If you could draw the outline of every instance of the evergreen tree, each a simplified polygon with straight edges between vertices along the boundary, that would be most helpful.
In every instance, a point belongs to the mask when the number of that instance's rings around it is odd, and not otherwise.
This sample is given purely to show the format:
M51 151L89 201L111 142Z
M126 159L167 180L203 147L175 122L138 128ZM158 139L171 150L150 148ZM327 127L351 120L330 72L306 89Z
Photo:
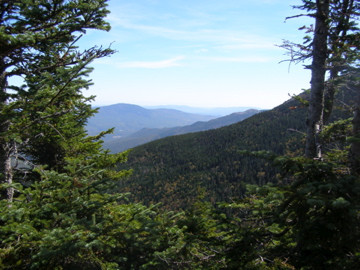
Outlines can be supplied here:
M72 138L84 133L83 124L93 112L90 107L85 105L86 99L80 92L91 83L83 77L90 72L88 65L94 59L110 55L113 50L96 47L80 51L75 44L88 29L109 30L109 25L103 20L107 13L106 0L77 1L71 0L56 0L52 1L38 0L31 0L25 1L11 0L0 2L0 40L2 45L0 51L0 166L1 182L7 184L7 198L10 203L13 199L14 191L12 185L14 174L11 161L21 154L32 161L53 167L63 162L65 145ZM10 85L10 79L16 77L22 78L24 82L23 86L15 85Z
M109 25L103 20L107 13L105 0L12 0L0 2L0 39L2 45L0 49L0 126L1 189L7 189L7 195L1 196L0 205L2 211L0 217L0 269L168 269L166 261L160 255L173 245L182 246L181 229L176 226L176 216L158 213L155 207L149 208L139 204L127 203L126 195L112 192L120 179L128 175L129 171L114 171L115 166L126 160L126 153L111 155L102 149L101 138L105 132L93 137L87 137L84 127L87 120L94 112L88 103L93 97L86 98L82 93L91 83L86 77L92 69L88 66L94 59L110 55L113 50L96 47L80 51L75 44L88 29L109 30ZM17 76L23 78L23 85L10 85L10 79ZM23 160L26 166L16 165Z
M358 174L349 169L354 166L347 158L347 144L345 140L338 142L344 137L351 136L347 133L349 121L343 120L330 124L324 129L324 120L328 118L332 110L332 106L336 84L342 86L345 91L352 91L351 94L356 97L359 93L358 82L358 70L356 66L359 59L359 35L356 22L359 9L358 1L318 1L305 1L301 8L310 11L315 11L314 15L316 22L314 33L314 38L307 37L307 41L314 47L306 47L311 52L307 55L300 53L301 58L311 57L313 61L311 66L312 72L312 82L309 110L308 127L306 147L306 158L279 158L275 160L282 169L284 175L291 183L286 191L284 200L278 210L280 223L294 243L289 259L295 267L303 269L354 269L359 262L359 210L360 183ZM327 138L341 147L337 149L328 149L325 156L320 151L326 141L320 138ZM354 121L353 133L357 134L355 117ZM329 81L325 81L325 73L329 71ZM320 48L315 44L320 41ZM353 142L352 149L357 146Z

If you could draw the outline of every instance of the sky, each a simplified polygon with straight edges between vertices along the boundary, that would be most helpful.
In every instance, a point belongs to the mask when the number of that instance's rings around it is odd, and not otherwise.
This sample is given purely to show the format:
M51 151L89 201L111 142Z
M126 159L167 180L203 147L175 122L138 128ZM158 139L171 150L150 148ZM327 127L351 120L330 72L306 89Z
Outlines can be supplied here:
M170 105L184 105L196 107L233 107L240 106L270 109L289 99L289 95L297 94L310 86L310 71L304 69L302 64L291 64L287 62L280 62L289 58L285 50L279 47L284 40L301 42L304 33L297 29L310 21L302 18L288 20L284 18L300 13L291 6L301 4L299 0L174 0L110 0L108 9L112 12L106 17L112 28L109 32L91 30L84 36L79 45L87 47L95 45L109 46L117 52L110 57L99 59L92 63L94 70L90 76L94 84L85 94L96 95L95 105L108 105L118 103L128 103L143 106Z

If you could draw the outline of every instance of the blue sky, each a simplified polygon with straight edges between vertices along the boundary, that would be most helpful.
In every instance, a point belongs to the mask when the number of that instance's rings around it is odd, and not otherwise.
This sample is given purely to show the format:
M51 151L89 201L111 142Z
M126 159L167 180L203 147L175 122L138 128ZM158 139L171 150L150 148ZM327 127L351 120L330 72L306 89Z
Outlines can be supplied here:
M293 19L285 22L285 17L297 14L297 10L292 9L291 5L300 4L300 0L186 0L109 0L109 8L111 12L107 19L112 27L110 32L89 31L81 42L80 46L102 45L107 46L111 43L117 53L107 58L97 60L92 65L95 69L91 76L94 84L86 93L97 96L95 105L105 105L119 103L130 103L144 106L151 105L186 105L200 107L217 107L250 106L265 108L271 108L280 104L289 98L288 94L296 94L309 87L310 72L301 65L291 65L279 62L286 59L285 51L277 46L285 39L293 41L301 41L303 33L296 29L306 23L303 19Z

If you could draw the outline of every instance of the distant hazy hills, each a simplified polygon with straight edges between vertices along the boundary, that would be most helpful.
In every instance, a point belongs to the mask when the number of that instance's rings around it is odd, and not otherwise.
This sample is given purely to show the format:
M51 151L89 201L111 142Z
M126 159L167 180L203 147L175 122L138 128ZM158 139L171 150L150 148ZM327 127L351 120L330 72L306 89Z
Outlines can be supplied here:
M199 121L194 123L194 124L183 126L168 128L145 128L138 131L128 136L116 139L104 143L105 148L109 149L114 153L122 151L151 141L169 136L177 135L208 130L217 128L229 125L235 123L239 122L259 112L259 110L250 109L243 112L239 112L207 121Z
M99 112L88 121L87 128L89 135L95 135L110 128L115 128L114 133L109 135L104 138L105 141L104 146L114 152L118 152L158 139L173 135L178 135L193 132L208 130L232 124L238 122L259 112L258 110L250 109L244 112L238 112L222 117L217 118L217 116L206 114L207 113L221 114L227 111L232 111L236 109L242 110L246 109L245 107L229 108L207 108L203 109L184 106L176 106L189 111L199 112L195 113L184 112L176 109L158 108L149 109L136 105L120 103L112 105L99 107Z
M93 117L89 119L87 126L88 134L93 135L97 134L100 132L108 129L114 127L115 131L111 138L117 138L127 136L144 128L159 128L183 126L191 124L198 121L207 121L215 118L215 116L187 113L173 109L146 109L136 105L119 103L121 104L116 104L107 106L99 107L99 112Z

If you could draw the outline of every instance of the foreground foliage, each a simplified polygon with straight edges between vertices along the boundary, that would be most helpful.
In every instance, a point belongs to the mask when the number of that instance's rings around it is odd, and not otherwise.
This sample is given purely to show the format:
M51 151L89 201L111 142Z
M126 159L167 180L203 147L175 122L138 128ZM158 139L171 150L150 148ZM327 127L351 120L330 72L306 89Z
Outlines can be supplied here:
M191 148L185 148L180 160L206 184L205 188L184 177L168 182L164 189L159 188L160 193L173 194L179 186L190 192L181 198L169 197L169 201L176 199L177 206L188 205L184 211L167 211L148 200L149 206L132 202L123 181L132 170L115 170L118 164L126 161L127 153L112 155L102 149L101 139L108 131L93 137L87 136L83 126L94 112L81 92L92 83L85 78L91 70L88 66L92 60L113 53L110 49L92 48L79 53L75 43L87 29L110 29L103 19L107 13L105 1L58 0L54 1L21 1L13 0L0 2L1 16L0 39L6 42L0 53L0 147L1 198L0 233L0 269L298 269L355 269L360 263L360 180L357 150L359 139L358 119L359 105L356 98L355 118L334 122L318 134L323 148L329 149L318 159L303 158L298 152L302 144L301 137L287 137L288 141L281 146L276 136L261 137L271 128L280 136L288 134L280 127L295 125L300 129L305 126L301 116L294 121L289 116L289 108L279 107L271 114L267 112L257 117L261 122L254 126L251 121L244 121L248 131L256 128L259 138L276 153L239 151L241 141L243 150L260 150L262 146L244 147L251 143L251 133L241 132L230 126L222 140L212 140L211 136L224 133L220 130L210 132L209 138L189 134ZM356 42L346 54L351 56L350 62L342 62L346 67L341 74L345 91L359 95L358 68L355 64L358 59L358 46ZM354 1L315 1L305 0L303 8L313 12L319 4L354 4ZM240 181L247 177L247 171L241 171L239 162L234 163L232 157L238 157L253 170L259 169L248 182L255 185L246 185ZM223 180L228 186L227 193L219 194L222 203L209 190ZM8 78L16 75L23 76L24 86L8 86ZM160 142L154 146L167 150L167 157L155 156L163 166L163 159L175 154L170 148ZM266 160L266 167L247 159L249 155ZM229 158L222 162L218 150L225 147ZM156 196L144 183L141 187L150 198ZM266 173L273 175L273 185L266 184ZM221 172L232 166L237 168L236 174ZM149 168L159 169L153 163L139 174L149 174ZM277 120L264 126L271 115L279 116ZM198 147L202 143L211 144L208 152ZM196 167L213 168L203 175ZM166 176L171 180L171 170L178 170L175 163ZM191 162L186 162L185 156L193 152ZM302 115L302 111L294 110L291 114ZM198 153L208 158L199 159ZM230 144L233 139L240 144ZM152 155L150 146L147 155ZM177 142L170 138L166 141Z

